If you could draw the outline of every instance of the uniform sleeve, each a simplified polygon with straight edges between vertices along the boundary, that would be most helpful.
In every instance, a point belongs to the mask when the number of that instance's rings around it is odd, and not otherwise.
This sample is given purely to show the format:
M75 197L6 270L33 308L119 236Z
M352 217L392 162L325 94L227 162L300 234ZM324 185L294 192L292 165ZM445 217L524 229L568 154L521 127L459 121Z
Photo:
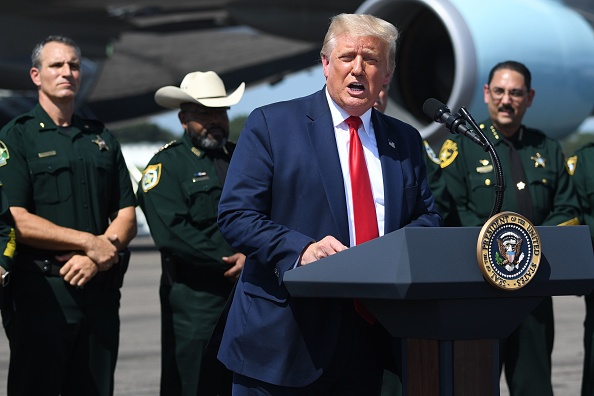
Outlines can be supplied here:
M120 144L114 138L114 144L116 167L117 176L116 174L113 180L115 184L112 189L118 193L112 195L112 202L110 202L110 212L113 213L123 208L137 205L137 201L134 192L132 183L126 163L122 153Z
M581 210L581 222L589 227L591 236L594 238L594 155L594 146L578 151L575 160L575 169L572 178L577 194Z
M169 159L159 157L150 162L144 172L138 190L139 203L146 217L153 238L157 247L162 251L173 255L190 264L214 267L218 269L225 269L222 257L231 255L235 252L223 238L216 224L216 217L219 198L206 201L208 193L198 198L199 202L193 200L192 193L187 191L182 184L180 173L170 162L182 159Z
M0 257L0 266L10 270L16 247L14 223L4 191L0 183L0 249L3 253Z
M477 216L471 207L469 186L467 165L463 158L464 153L462 151L463 147L459 139L447 139L444 143L440 151L440 157L443 177L447 186L457 218L459 218L460 225L465 226L482 226L485 220Z
M14 124L9 124L0 131L0 143L3 151L0 166L0 181L2 182L9 206L14 206L23 207L30 211L33 211L32 186L25 148L26 142L21 130L25 126Z
M579 204L573 181L567 169L563 154L560 145L556 142L551 141L549 144L553 144L554 146L557 181L557 187L554 192L553 207L551 211L542 223L543 226L566 225L579 225Z
M446 226L453 226L458 225L456 219L456 209L453 204L451 196L446 186L446 182L439 162L436 163L428 154L425 158L428 185L433 194L435 208L441 216Z

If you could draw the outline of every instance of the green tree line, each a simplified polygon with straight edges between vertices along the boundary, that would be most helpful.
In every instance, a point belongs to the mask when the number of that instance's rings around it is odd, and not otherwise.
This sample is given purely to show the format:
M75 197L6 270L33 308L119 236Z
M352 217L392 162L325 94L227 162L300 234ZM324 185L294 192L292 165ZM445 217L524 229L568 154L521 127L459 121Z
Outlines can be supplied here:
M179 138L182 132L182 128L180 124L172 125L171 129L162 127L154 123L148 122L142 122L110 129L121 144L131 143L150 142L168 142ZM233 141L237 140L247 118L246 114L234 118L230 120L230 135L229 139Z

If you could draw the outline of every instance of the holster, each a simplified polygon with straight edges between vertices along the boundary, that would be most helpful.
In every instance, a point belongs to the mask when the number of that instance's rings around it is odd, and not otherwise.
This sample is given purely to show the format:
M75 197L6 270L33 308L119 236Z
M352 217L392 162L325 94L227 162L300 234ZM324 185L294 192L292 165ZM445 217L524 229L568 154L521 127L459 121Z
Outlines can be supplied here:
M12 285L10 281L8 280L6 284L4 286L0 286L0 309L4 309L5 307L9 306L11 299L11 289ZM10 273L7 275L10 276Z
M174 283L177 278L177 265L175 259L171 256L165 253L161 253L161 261L162 271L161 284L165 286L170 286Z
M124 277L129 265L131 254L130 250L126 248L125 250L118 252L119 258L118 264L114 265L111 269L107 271L106 288L120 289L123 285Z
M222 265L218 268L211 266L205 266L186 262L179 258L169 254L161 252L161 261L162 269L161 286L171 286L175 283L182 283L191 288L197 290L207 291L216 294L227 295L232 286L232 282L223 276L226 267Z

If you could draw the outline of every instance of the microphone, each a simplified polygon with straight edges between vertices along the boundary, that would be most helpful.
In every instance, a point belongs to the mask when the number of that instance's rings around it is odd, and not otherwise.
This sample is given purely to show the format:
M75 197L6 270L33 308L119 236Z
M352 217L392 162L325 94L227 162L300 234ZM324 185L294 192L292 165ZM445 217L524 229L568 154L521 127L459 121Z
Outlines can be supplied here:
M423 105L423 113L436 122L445 124L445 127L453 134L459 134L469 138L478 145L484 146L484 144L477 134L466 126L464 117L457 113L452 114L449 108L444 104L433 98L428 98Z

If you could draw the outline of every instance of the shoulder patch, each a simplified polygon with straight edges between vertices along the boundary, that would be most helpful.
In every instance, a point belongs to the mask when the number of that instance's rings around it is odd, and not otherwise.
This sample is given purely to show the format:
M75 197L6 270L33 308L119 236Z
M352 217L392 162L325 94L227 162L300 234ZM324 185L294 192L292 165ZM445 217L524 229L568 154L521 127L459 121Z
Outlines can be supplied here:
M440 161L439 159L427 141L423 140L423 142L427 155L431 161L438 165L440 165Z
M442 146L440 150L439 156L441 168L445 168L450 165L454 161L458 154L457 143L450 139L447 139Z
M159 182L162 168L161 162L159 164L147 166L143 173L142 182L142 188L145 193L156 186Z
M576 155L573 156L568 158L568 159L566 162L566 167L569 174L572 175L574 174L577 164L577 162L578 156Z
M8 160L10 157L9 152L7 147L3 141L0 141L0 166L2 166L6 165Z

